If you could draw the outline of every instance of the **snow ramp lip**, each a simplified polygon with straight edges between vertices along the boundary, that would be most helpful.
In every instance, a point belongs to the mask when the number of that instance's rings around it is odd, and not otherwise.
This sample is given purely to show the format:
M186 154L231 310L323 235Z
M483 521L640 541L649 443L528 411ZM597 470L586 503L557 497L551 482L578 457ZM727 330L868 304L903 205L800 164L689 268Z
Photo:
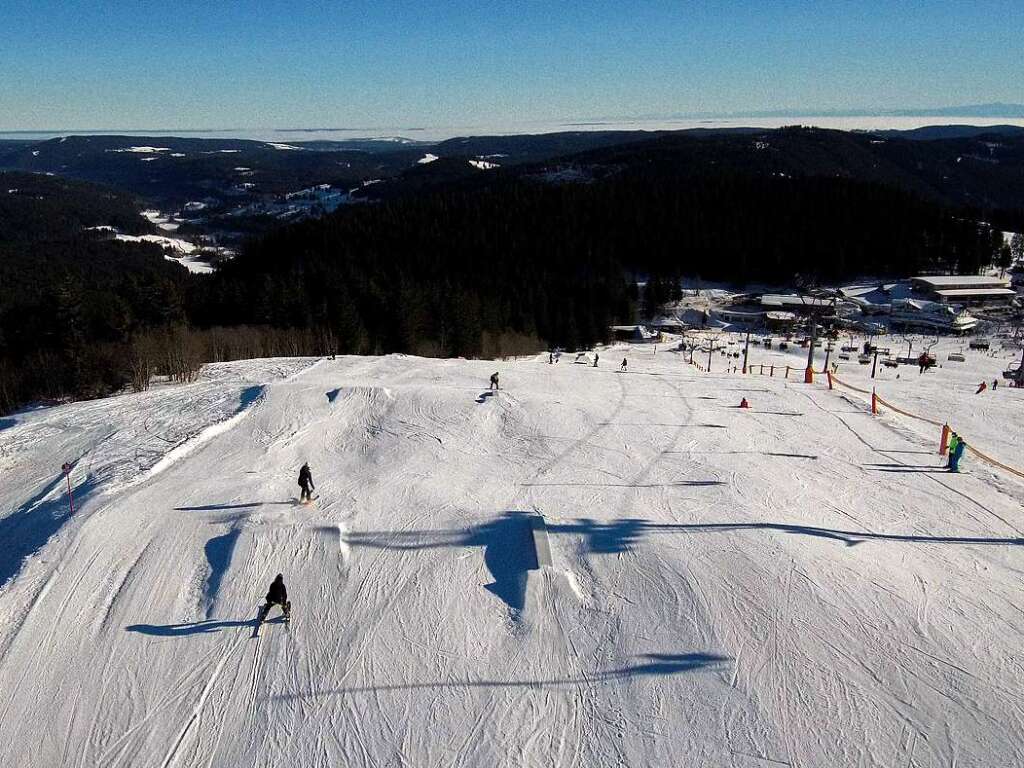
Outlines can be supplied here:
M240 394L238 410L232 415L201 430L173 448L143 474L139 482L149 479L165 471L216 437L230 430L243 420L250 412L264 401L266 394L266 385L258 385L245 388Z

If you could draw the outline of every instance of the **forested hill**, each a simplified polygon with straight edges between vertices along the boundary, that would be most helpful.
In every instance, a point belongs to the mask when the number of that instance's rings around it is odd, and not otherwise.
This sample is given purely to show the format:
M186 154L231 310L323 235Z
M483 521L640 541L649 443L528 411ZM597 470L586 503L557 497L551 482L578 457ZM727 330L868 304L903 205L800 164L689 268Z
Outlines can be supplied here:
M712 176L727 172L759 176L808 177L836 177L897 187L942 205L970 208L1024 226L1024 129L993 128L991 133L933 129L928 132L886 132L878 134L802 128L683 131L650 135L633 134L613 145L562 154L559 158L520 162L506 172L523 176L569 168L587 177L598 178L627 169L647 168L684 176ZM457 148L467 146L477 152L506 146L495 138L453 141L434 151L451 162L412 169L372 188L371 194L384 198L427 188L433 175L440 186L453 180ZM463 160L458 175L468 183L480 182L480 173ZM510 164L500 158L495 161L504 168Z
M398 188L374 203L345 206L330 216L284 227L251 242L213 277L191 276L179 266L78 230L98 223L145 226L124 198L89 187L93 200L54 207L56 197L77 188L51 176L4 181L6 195L29 209L16 215L54 227L29 227L32 236L0 244L0 409L41 397L103 393L152 367L140 350L158 348L193 362L235 356L345 352L408 352L425 355L489 356L536 350L548 345L584 347L606 339L610 323L634 319L637 276L649 278L648 297L667 298L681 274L733 282L787 283L799 274L834 282L862 276L903 276L926 270L972 273L993 262L1002 245L993 210L957 205L903 160L884 156L885 139L789 128L764 134L669 136L509 168L477 169L463 177L450 157L417 168L416 193ZM172 326L209 336L201 345L164 336ZM1006 162L1006 199L1016 193L1011 162ZM50 188L46 194L9 193L35 184Z
M479 181L386 201L281 230L255 243L205 287L203 324L261 323L336 327L344 350L416 351L421 346L444 354L471 355L480 353L480 331L510 330L569 347L602 340L611 321L630 319L631 273L645 273L656 279L695 274L715 280L785 282L798 273L835 281L859 275L905 275L928 269L973 272L991 261L1002 237L987 226L898 188L844 178L750 173L738 165L723 165L716 173L698 173L668 163L623 164L580 182L553 181L541 174L496 174L486 183Z
M140 216L138 203L129 195L92 184L37 174L0 173L0 413L38 397L93 396L107 393L125 382L124 342L140 330L185 321L184 305L191 281L188 271L165 259L158 245L121 242L92 227L115 226L124 232L147 233L150 225Z

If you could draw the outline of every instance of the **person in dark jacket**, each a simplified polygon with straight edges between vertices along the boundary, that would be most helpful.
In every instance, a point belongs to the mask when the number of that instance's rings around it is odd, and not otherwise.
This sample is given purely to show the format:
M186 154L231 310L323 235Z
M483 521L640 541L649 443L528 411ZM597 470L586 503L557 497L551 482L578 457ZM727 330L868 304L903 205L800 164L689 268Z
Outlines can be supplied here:
M298 483L301 488L300 502L310 501L312 492L316 488L312 480L311 471L307 463L304 463L300 470L298 479Z
M287 597L287 590L283 580L283 574L278 574L270 586L266 598L266 604L263 610L263 618L265 619L274 605L280 606L286 619L290 619L290 603Z
M495 371L490 377L490 383L489 390L500 390L499 379L499 373Z

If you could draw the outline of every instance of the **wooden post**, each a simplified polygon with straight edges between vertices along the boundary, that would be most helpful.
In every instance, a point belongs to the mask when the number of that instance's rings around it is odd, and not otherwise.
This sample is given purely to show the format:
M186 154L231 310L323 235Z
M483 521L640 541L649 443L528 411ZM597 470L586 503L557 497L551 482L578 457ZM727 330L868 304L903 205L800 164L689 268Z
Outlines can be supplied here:
M70 481L70 473L73 467L70 463L64 463L62 466L62 470L65 475L67 482L69 497L70 514L74 515L73 493Z
M832 372L826 369L826 374L828 385L829 390L833 390L833 379Z
M871 398L871 414L878 414L877 400L877 396L875 391L873 388Z

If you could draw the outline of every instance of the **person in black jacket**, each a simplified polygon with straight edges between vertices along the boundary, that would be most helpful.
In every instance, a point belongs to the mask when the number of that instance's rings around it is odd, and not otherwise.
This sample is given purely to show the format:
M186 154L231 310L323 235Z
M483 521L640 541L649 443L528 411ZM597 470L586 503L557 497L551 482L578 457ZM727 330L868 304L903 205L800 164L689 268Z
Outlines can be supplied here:
M270 586L266 598L266 603L262 613L264 620L274 605L279 605L287 621L290 617L290 603L287 598L287 590L283 580L283 574L278 574Z
M301 489L300 501L308 501L312 498L311 494L315 487L312 480L311 471L307 463L304 463L300 470L298 479L298 483Z

